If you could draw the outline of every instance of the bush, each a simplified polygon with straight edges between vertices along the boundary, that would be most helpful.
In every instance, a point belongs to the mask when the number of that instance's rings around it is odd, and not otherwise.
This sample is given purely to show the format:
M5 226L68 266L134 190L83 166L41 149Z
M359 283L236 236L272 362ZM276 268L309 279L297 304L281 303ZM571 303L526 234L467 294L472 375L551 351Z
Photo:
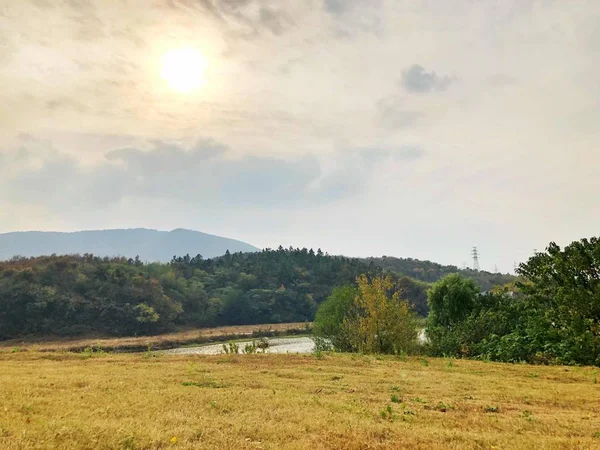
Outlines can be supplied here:
M349 286L336 289L330 297L323 303L318 311L313 329L319 349L329 346L339 351L347 351L365 353L386 353L390 354L413 353L417 345L417 316L407 302L402 300L390 277L375 277L370 279L364 274L357 278L357 288Z

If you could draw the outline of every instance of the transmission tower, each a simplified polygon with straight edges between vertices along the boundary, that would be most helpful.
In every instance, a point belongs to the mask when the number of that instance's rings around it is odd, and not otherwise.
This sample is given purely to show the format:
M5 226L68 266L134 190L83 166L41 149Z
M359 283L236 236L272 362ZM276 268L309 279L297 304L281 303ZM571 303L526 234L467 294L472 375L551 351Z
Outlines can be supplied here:
M480 270L479 261L479 256L478 252L477 247L473 247L472 250L471 254L473 259L473 269L474 271L478 271Z

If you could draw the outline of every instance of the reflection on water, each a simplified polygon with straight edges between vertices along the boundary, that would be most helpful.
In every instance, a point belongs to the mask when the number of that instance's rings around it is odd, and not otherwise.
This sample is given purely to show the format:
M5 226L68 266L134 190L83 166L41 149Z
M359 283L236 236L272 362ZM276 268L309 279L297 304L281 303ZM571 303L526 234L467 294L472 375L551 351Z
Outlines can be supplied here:
M314 349L314 341L309 337L296 337L292 338L268 338L269 346L265 351L267 353L311 353ZM173 354L195 354L214 355L223 353L223 343L219 343L196 347L178 348L164 351L164 353ZM251 340L245 341L235 342L239 345L240 353L243 353L244 347L248 344L252 344Z

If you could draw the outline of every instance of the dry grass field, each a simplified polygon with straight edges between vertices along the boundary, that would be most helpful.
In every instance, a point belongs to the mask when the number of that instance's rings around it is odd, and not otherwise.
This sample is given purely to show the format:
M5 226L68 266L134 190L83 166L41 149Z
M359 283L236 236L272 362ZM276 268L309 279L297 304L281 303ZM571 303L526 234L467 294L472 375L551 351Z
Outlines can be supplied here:
M600 448L600 370L595 368L557 367L500 364L460 360L410 358L404 361L396 358L352 355L265 355L179 356L160 354L80 354L61 352L13 352L0 350L0 449L52 448L67 449L381 449L391 448L440 449L577 449Z

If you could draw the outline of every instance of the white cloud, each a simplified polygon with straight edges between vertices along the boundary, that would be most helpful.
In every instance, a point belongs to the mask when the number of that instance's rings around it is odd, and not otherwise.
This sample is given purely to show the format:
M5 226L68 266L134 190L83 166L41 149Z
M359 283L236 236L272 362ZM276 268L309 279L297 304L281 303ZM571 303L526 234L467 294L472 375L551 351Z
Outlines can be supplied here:
M4 4L0 21L0 84L0 172L5 178L29 167L45 168L35 177L4 189L0 218L4 231L24 227L94 227L126 225L122 214L135 210L134 225L173 228L180 226L254 236L257 243L320 246L333 252L424 257L461 264L472 245L478 245L491 262L508 271L513 263L553 239L565 241L593 233L600 216L596 203L600 111L597 54L600 44L595 18L600 12L598 1L564 2L521 0L494 2L382 1L372 2L219 0L117 3L97 0L83 3L52 0L26 0ZM173 165L186 160L180 149L190 149L200 136L209 136L227 148L227 158L243 163L228 168L238 176L220 195L232 198L242 191L253 197L279 201L257 205L247 201L228 210L206 203L193 214L183 214L188 197L171 194L166 182L135 165L138 157L177 171ZM190 97L170 92L160 80L158 64L163 51L179 45L197 47L209 61L204 89ZM106 206L111 190L76 192L92 173L139 197L141 188L154 191L133 207L133 195ZM358 158L357 149L397 149L424 148L422 156L410 162L373 152L378 164ZM23 206L34 185L54 181L64 196L40 192L49 220L40 221L40 205ZM250 173L264 171L266 164L290 183L281 191L262 190ZM78 198L83 211L64 218L65 198ZM309 201L297 201L303 188L329 197L328 203L309 196ZM265 204L285 204L289 198L286 214L265 211ZM16 136L21 132L48 142L22 143ZM153 140L173 144L158 158ZM104 155L127 146L141 153L115 153L108 163ZM203 173L198 159L182 169ZM103 213L93 211L95 203L105 203ZM60 164L51 164L53 151L61 157ZM281 184L274 174L264 185Z

